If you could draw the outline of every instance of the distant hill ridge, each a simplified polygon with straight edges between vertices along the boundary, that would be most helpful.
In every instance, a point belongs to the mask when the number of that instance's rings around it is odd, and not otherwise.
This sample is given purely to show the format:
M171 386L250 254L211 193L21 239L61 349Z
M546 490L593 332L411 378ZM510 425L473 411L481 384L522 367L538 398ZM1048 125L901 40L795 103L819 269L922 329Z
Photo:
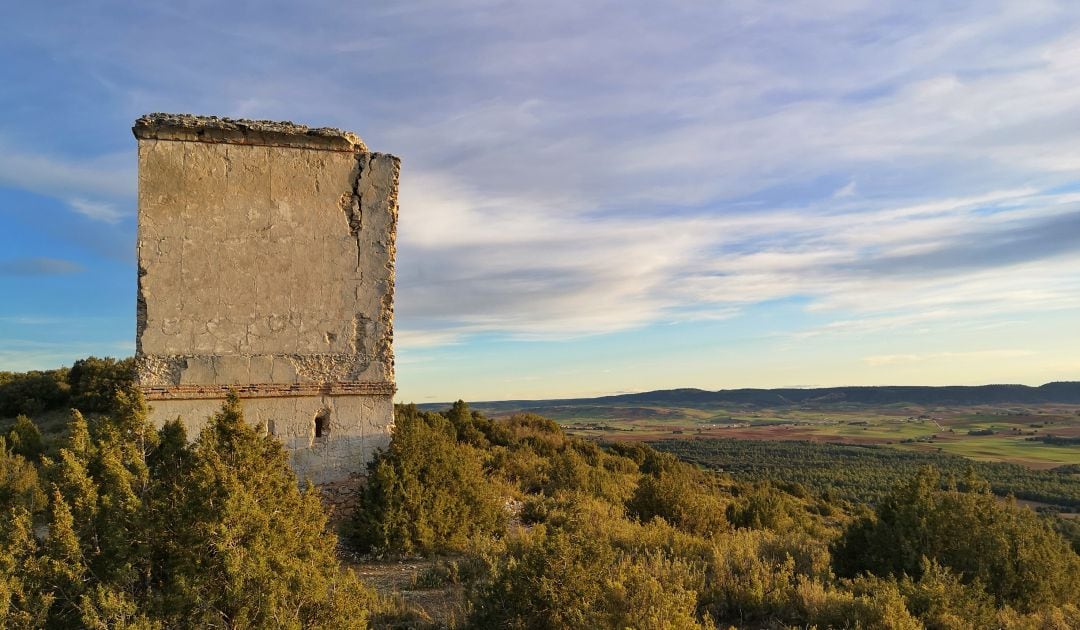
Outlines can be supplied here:
M737 389L712 391L690 388L663 390L589 398L538 400L487 401L469 403L475 408L492 411L563 405L613 405L617 404L708 405L721 403L768 407L809 405L816 404L853 404L884 405L905 403L919 405L1037 404L1044 403L1080 404L1080 381L1048 383L1037 387L1022 385L997 384L978 386L858 386L819 388ZM450 403L426 403L418 406L424 409L443 409Z

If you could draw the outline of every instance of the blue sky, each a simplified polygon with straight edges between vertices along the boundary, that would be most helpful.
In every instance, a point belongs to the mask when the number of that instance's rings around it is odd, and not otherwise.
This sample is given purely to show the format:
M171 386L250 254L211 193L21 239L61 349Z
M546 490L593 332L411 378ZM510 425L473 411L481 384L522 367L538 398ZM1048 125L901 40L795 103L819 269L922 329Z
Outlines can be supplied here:
M139 114L162 111L287 120L354 130L374 149L402 156L396 338L401 401L562 397L677 387L1026 383L1080 379L1080 5L1074 2L944 2L839 0L831 2L469 2L14 2L0 28L0 369L48 368L91 354L121 356L134 352L135 143L128 128Z

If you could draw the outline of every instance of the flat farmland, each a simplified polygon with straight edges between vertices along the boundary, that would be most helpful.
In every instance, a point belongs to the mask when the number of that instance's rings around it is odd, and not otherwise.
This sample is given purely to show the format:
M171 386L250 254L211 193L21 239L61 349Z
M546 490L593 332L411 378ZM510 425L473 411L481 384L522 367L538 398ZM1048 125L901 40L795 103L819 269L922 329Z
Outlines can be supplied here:
M812 441L841 444L886 446L903 450L959 455L977 461L1018 463L1036 470L1080 463L1080 405L1053 404L1041 405L995 405L931 407L899 404L879 407L847 404L773 408L748 408L735 406L679 405L633 405L563 404L492 411L496 417L523 411L540 414L558 421L569 433L597 439L647 441L670 439L717 439L728 438L756 440Z

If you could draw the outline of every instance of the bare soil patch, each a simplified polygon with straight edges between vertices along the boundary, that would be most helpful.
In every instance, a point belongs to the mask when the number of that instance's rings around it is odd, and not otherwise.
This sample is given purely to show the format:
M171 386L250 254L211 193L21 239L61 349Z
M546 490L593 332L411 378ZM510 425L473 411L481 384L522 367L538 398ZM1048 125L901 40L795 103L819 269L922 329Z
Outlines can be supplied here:
M416 584L418 574L439 562L453 559L448 557L375 559L362 557L354 557L343 553L342 562L357 572L361 579L381 595L396 600L398 608L407 612L407 622L397 618L393 623L381 623L378 618L372 620L372 628L415 628L432 629L453 628L459 626L464 616L464 589L459 583L428 587Z

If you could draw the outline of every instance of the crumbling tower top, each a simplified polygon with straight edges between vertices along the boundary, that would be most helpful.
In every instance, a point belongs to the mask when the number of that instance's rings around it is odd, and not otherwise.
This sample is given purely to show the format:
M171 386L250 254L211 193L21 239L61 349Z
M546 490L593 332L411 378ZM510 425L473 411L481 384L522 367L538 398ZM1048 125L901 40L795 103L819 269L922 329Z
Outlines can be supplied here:
M220 143L262 146L301 148L364 153L368 151L366 145L356 134L335 128L325 127L314 128L286 121L253 120L185 114L151 113L137 119L132 130L137 139Z

